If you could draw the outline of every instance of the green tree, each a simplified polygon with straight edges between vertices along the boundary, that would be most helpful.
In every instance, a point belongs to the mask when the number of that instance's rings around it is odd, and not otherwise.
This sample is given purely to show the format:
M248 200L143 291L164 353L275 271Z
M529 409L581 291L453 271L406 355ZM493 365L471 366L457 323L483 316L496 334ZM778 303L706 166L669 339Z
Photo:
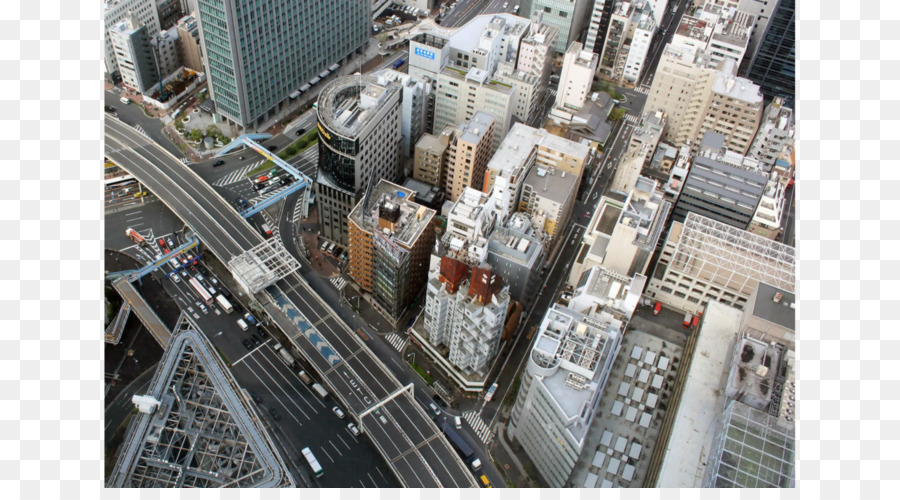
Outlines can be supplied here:
M193 129L191 130L190 131L190 137L192 141L198 142L202 140L204 136L203 132L199 129Z
M612 121L618 121L624 118L626 111L624 108L616 108L610 113L609 118Z
M213 124L214 125L209 125L206 130L206 135L211 136L215 138L218 138L222 136L222 132L220 130L217 126Z

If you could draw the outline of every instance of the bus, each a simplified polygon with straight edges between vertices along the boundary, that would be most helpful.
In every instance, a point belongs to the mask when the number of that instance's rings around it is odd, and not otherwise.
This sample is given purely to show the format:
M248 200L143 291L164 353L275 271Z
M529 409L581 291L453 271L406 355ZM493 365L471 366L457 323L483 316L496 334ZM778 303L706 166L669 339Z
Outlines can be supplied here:
M316 477L321 477L324 473L323 469L313 454L309 447L302 448L302 453L304 457L307 461L315 476Z
M207 305L212 305L213 299L204 286L200 284L198 280L192 277L188 280L191 286L200 297L203 302Z

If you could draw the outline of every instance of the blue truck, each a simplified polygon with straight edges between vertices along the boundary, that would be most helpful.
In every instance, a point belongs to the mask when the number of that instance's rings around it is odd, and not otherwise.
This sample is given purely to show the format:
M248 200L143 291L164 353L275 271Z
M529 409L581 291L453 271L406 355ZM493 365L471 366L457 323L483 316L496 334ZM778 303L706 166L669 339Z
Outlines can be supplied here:
M477 472L482 468L482 464L479 458L472 459L474 452L469 444L462 439L462 438L450 424L446 421L441 424L441 429L447 437L453 446L470 466L472 470Z
M396 61L395 61L392 66L393 69L397 69L401 67L405 63L405 59L400 59Z

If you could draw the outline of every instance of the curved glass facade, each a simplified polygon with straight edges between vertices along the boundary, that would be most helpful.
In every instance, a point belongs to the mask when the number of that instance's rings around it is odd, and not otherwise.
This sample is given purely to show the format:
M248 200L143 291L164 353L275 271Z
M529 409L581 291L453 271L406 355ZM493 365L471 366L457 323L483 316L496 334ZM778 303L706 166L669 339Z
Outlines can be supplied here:
M349 191L355 191L355 171L356 161L355 156L358 152L359 148L358 140L343 137L329 130L319 123L319 140L318 144L319 154L319 164L321 171L326 178L336 186Z

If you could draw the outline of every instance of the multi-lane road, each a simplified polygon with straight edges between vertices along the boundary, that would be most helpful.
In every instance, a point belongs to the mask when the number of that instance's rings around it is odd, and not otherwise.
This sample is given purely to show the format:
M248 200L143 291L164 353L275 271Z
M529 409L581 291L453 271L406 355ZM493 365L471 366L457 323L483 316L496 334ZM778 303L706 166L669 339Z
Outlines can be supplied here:
M284 332L294 340L296 345L332 390L334 396L353 416L363 413L400 388L399 382L327 305L318 298L301 277L293 273L255 297ZM117 120L107 117L105 128L107 156L141 180L198 235L218 260L225 263L262 242L262 237L240 217L214 189L150 139ZM404 394L389 401L360 419L360 425L395 472L403 485L411 487L476 487L475 479L421 407L410 397ZM323 341L329 350L320 350ZM300 331L308 325L315 328Z

